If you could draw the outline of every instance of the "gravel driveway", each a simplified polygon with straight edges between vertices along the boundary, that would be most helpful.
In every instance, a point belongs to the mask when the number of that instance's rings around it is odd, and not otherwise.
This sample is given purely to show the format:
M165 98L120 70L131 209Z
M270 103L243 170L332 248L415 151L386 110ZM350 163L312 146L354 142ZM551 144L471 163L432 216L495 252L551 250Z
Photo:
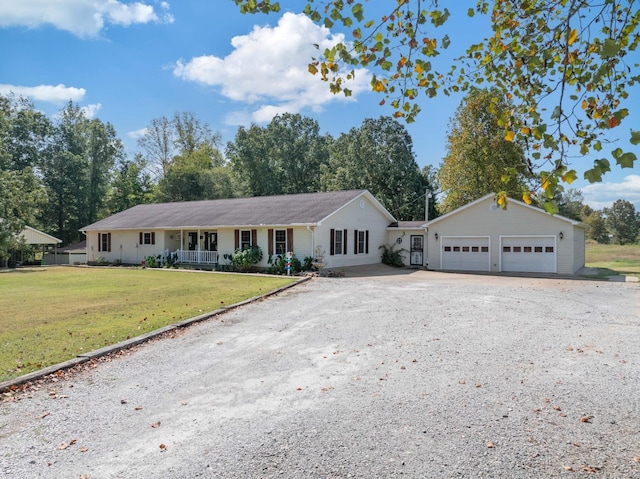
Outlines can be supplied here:
M640 478L640 297L638 284L404 271L396 275L314 279L276 296L238 309L87 367L75 373L7 398L0 405L0 476L8 478L234 478L303 477L528 478L555 477Z

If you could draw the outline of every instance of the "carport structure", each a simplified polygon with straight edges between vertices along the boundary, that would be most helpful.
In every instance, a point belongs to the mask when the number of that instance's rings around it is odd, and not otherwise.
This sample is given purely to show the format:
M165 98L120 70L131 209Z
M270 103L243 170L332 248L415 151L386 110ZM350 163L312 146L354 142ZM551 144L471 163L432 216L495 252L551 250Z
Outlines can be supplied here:
M542 273L574 274L585 266L585 240L586 224L558 215L551 215L540 209L509 198L507 209L496 206L494 194L490 194L427 223L428 265L430 269L462 271Z
M23 230L17 236L23 240L26 245L33 246L41 246L41 250L44 258L44 254L48 246L54 245L54 258L57 253L57 245L63 241L59 239L29 226L25 226ZM20 261L24 261L22 250Z

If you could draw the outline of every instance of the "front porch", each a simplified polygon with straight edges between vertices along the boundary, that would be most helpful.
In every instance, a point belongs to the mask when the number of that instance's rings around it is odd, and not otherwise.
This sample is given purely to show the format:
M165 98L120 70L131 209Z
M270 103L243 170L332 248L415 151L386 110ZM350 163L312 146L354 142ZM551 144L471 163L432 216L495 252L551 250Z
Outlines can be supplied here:
M176 258L176 263L183 264L199 264L214 265L218 264L218 251L192 250L185 250L179 249L170 253L170 254Z

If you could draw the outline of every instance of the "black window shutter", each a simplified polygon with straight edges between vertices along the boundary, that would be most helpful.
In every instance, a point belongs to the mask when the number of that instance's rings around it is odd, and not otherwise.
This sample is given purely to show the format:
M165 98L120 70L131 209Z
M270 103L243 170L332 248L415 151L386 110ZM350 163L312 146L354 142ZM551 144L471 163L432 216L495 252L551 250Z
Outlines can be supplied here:
M269 255L273 255L274 251L274 239L273 234L274 236L274 230L272 229L268 229L268 253Z
M111 252L111 233L108 233L107 236L107 251L110 252Z
M251 245L252 247L256 247L257 245L257 231L256 229L252 229L251 232Z
M358 254L358 230L354 230L354 254Z
M369 254L369 230L366 230L365 235L365 250L366 254Z
M330 231L330 255L334 255L335 253L335 231L336 230L332 229Z
M288 251L292 252L294 251L293 234L294 236L293 229L294 228L288 228L287 231L287 243Z
M142 245L143 243L143 232L140 232L139 235L139 244Z
M345 229L343 231L343 254L346 255L348 250L347 247L347 237L348 231L349 230Z
M102 234L100 233L98 233L98 252L101 252L102 241L101 243Z
M155 232L152 232L151 235L151 244L155 245Z
M234 232L234 242L235 246L234 250L238 250L240 246L240 233L239 229L235 229Z

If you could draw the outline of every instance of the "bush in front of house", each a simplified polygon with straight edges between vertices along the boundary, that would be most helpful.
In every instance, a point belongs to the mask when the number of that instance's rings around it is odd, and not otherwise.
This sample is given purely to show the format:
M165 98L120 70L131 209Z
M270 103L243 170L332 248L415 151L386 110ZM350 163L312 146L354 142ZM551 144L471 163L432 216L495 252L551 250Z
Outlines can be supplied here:
M270 256L268 260L269 268L268 273L272 274L283 275L287 273L286 267L287 259L285 255L277 255L275 256ZM296 274L302 271L302 264L298 258L294 254L291 258L291 274Z
M395 245L382 245L378 248L384 250L381 257L382 263L390 266L397 267L404 267L404 257L401 253L406 250L402 248L397 250L393 249Z
M237 249L233 254L225 254L224 258L230 261L234 269L241 272L246 272L250 271L262 260L263 256L262 250L258 245L244 250Z

